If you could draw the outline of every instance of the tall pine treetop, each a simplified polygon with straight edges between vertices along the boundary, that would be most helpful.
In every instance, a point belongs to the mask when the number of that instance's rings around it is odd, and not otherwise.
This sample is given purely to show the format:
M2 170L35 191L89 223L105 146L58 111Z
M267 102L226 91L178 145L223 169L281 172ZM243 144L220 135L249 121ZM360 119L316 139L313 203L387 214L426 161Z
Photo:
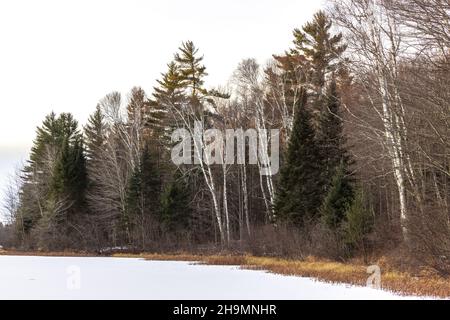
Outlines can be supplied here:
M153 98L154 102L161 104L167 104L169 103L174 104L178 102L181 98L183 92L183 88L182 79L178 66L174 61L173 61L168 64L168 69L166 73L161 74L162 78L156 81L160 85L154 88Z
M207 92L203 87L204 82L203 78L207 75L206 71L206 67L202 64L203 56L198 56L198 50L192 41L187 41L182 43L182 45L179 49L179 52L175 54L174 59L178 66L179 71L180 79L184 86L191 88L191 94L194 98L199 94L206 94Z
M302 29L295 29L293 33L295 39L293 41L295 48L291 50L291 55L301 55L306 57L311 63L313 67L312 83L319 88L323 87L325 83L325 76L329 73L339 69L340 63L338 60L347 47L345 44L342 44L342 34L331 35L332 21L322 10L314 15L313 21L305 24Z

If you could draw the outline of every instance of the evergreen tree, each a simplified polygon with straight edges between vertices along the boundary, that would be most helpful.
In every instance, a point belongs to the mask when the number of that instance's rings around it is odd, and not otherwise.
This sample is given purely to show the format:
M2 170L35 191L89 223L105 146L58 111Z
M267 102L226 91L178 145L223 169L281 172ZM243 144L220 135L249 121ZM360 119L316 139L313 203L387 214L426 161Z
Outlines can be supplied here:
M174 121L174 108L179 110L184 99L184 89L178 66L175 62L171 62L168 66L168 71L162 75L161 79L157 81L160 86L154 87L153 97L149 100L148 117L153 133L158 143L161 144L167 148L169 148L171 141L170 135L176 127L176 121Z
M53 140L58 141L57 151L51 177L49 194L57 201L63 199L72 204L69 209L80 208L84 200L84 194L86 186L86 163L82 136L78 129L78 124L71 114L62 113L56 121L58 129L57 133Z
M148 145L146 145L142 153L139 165L135 167L128 184L126 204L126 211L122 222L126 230L130 231L134 229L139 222L142 227L145 223L146 217L152 215L156 218L157 217L161 194L161 178L150 152Z
M283 56L274 56L281 74L281 80L283 87L279 89L284 90L283 98L286 105L291 106L295 104L299 96L299 91L303 88L308 88L308 107L311 111L312 117L312 122L314 130L319 131L319 120L323 112L327 112L327 106L328 100L326 96L326 90L329 84L330 76L336 74L339 76L344 75L341 57L347 46L342 43L342 34L331 35L332 21L322 10L314 15L314 19L303 26L303 28L294 30L294 42L295 47L288 52ZM274 76L269 70L269 76Z
M306 105L307 103L307 97L304 91L296 109L296 113L285 162L281 170L281 176L275 205L275 209L278 219L290 221L299 226L301 226L305 220L315 217L317 212L320 207L322 195L322 186L320 182L320 172L319 151L315 139L315 134L311 124L311 116Z
M52 192L57 197L70 197L71 200L76 201L76 205L81 205L84 198L84 194L86 186L86 166L82 140L80 135L70 145L68 137L65 139L61 148L59 159L57 161L54 172L52 176Z
M147 143L143 150L141 158L141 167L142 193L144 197L145 201L144 206L148 208L152 213L156 214L160 200L161 190L161 173L158 168L157 161L154 156L152 156L150 147Z
M341 165L341 169L346 177L351 175L350 166L352 165L352 161L346 147L346 139L343 130L343 124L340 113L340 100L337 92L335 79L332 79L328 88L326 98L327 105L325 109L321 114L319 120L319 124L317 132L317 139L320 150L320 154L322 169L321 179L323 180L324 188L327 189L331 186L336 171Z
M86 145L86 157L89 163L91 162L92 164L100 160L100 155L103 149L106 140L106 136L107 126L105 121L105 117L99 105L97 105L96 110L93 114L89 117L88 122L84 130ZM95 165L92 166L95 167Z
M30 158L24 169L24 183L21 190L22 198L20 208L22 224L20 227L27 234L34 228L45 213L45 203L50 191L51 180L48 178L52 176L58 145L57 137L60 137L58 123L56 115L53 111L44 120L41 126L36 129L36 137L33 143L30 154Z
M60 214L67 215L71 209L82 204L86 179L84 151L81 134L78 129L78 124L71 114L63 113L58 117L53 112L43 120L42 126L37 129L37 135L32 148L28 164L24 170L25 176L22 191L22 201L20 210L23 215L23 228L29 231L36 225L42 217L47 216L50 220L54 212L50 209L58 201L64 201L68 203Z
M127 107L128 123L140 122L147 126L150 124L149 114L148 110L149 104L145 91L139 87L133 87L130 94L128 103Z
M354 199L345 214L344 237L346 244L352 249L362 249L366 259L366 247L367 235L372 231L374 220L370 210L366 205L366 199L363 191L361 190L356 191Z
M332 27L332 21L322 10L314 15L313 21L303 26L302 30L298 29L294 29L294 42L295 48L291 50L291 55L300 55L305 57L311 64L311 82L315 87L319 94L325 88L326 80L326 75L338 70L341 65L339 58L346 49L346 45L342 45L342 34L333 35L329 34Z
M86 144L86 160L87 182L86 194L87 210L92 217L95 217L95 228L100 236L97 238L107 238L107 225L111 222L100 219L101 213L99 209L99 200L106 191L104 186L105 172L104 174L105 163L105 159L107 152L106 148L108 127L105 120L105 116L99 104L97 106L95 112L88 118L88 122L84 129L85 140Z
M350 172L351 160L345 145L346 141L343 132L343 125L340 115L340 99L337 92L335 74L340 74L343 66L340 58L346 47L342 42L342 34L331 35L332 21L324 12L320 11L315 15L313 20L299 29L294 30L294 41L295 47L284 57L276 57L280 67L286 74L292 88L296 88L304 82L313 88L313 92L309 93L309 108L311 112L311 121L314 132L316 145L316 160L318 168L315 173L316 177L317 197L319 204L320 211L327 211L321 215L327 217L327 225L337 227L345 212L345 208L333 208L341 203L348 203L352 197ZM339 181L340 176L345 177L344 181ZM286 96L293 95L289 91ZM342 169L342 175L338 171Z
M188 42L183 42L181 47L179 48L179 52L175 54L174 60L177 65L179 75L179 79L181 82L181 86L185 87L190 89L190 93L192 97L197 97L207 94L207 90L203 88L204 82L204 77L207 76L206 67L202 64L203 56L198 57L198 50L192 41L186 41Z
M172 104L176 105L182 98L184 89L181 75L179 69L178 65L173 61L168 64L168 71L162 74L162 78L160 80L156 80L159 86L154 87L153 102L162 105Z
M48 167L49 163L49 157L55 159L63 145L65 139L68 139L70 144L79 135L78 128L78 123L73 118L72 114L62 113L58 118L53 111L44 119L42 126L37 128L37 135L31 150L28 170L38 169L38 171L43 171L44 167Z
M180 87L185 89L190 99L190 104L198 104L200 108L205 101L210 104L214 104L212 97L228 99L230 95L214 90L207 90L204 86L204 78L208 75L206 71L206 67L202 64L203 56L198 56L198 50L195 46L192 41L182 42L182 45L174 56L174 60L178 77L177 81ZM202 107L200 111L204 112Z
M337 230L344 219L347 210L353 199L353 189L349 177L345 175L345 168L343 162L341 162L337 169L332 181L331 185L320 209L320 213L323 221L330 229Z
M293 33L295 47L288 52L285 57L275 57L280 64L280 67L284 69L288 68L289 72L288 75L293 87L296 88L298 83L299 73L301 74L300 81L312 88L310 95L309 104L312 111L314 128L317 129L319 120L321 113L325 111L327 106L326 90L330 79L330 75L339 74L340 76L343 65L341 57L347 46L342 43L342 33L334 35L330 33L332 26L332 21L322 10L314 15L313 21L307 23L300 29L295 29Z
M191 199L190 189L185 179L179 171L177 171L171 182L167 186L165 189L161 199L161 220L163 229L171 232L183 230L187 230L188 229L191 217L190 199Z
M126 198L126 207L125 214L120 218L122 219L121 223L124 230L129 230L134 228L135 221L138 216L141 215L146 208L143 205L142 201L144 196L142 189L142 175L141 166L137 166L134 170L128 183Z

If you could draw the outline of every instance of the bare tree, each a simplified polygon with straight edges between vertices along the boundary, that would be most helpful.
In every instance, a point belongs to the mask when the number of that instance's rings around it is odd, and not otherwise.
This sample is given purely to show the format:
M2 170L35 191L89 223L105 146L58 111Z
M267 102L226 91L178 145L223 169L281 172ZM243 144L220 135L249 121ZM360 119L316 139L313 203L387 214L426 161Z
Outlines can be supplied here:
M405 108L399 90L399 59L404 49L401 35L399 31L400 27L396 21L394 16L384 5L383 1L365 0L333 0L332 16L345 33L351 54L351 63L349 67L357 76L355 80L360 82L363 88L367 90L375 89L376 94L375 99L370 99L371 105L379 116L383 126L383 143L390 159L399 195L401 222L404 237L407 237L407 222L408 216L406 198L406 183L409 182L416 189L415 177L406 144L407 138L407 129L405 123Z
M9 180L6 187L4 191L4 196L3 200L2 207L4 213L4 217L6 218L8 223L10 224L17 220L22 220L23 218L20 213L20 191L22 187L23 183L23 178L22 180L21 173L22 169L16 169L15 173L9 177Z

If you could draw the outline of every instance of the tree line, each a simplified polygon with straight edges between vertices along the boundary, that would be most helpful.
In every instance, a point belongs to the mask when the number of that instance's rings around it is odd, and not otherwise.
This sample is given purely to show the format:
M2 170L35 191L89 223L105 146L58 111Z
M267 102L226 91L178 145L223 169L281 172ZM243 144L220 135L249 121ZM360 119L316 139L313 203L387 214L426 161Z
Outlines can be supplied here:
M28 163L8 191L5 206L10 217L8 244L23 248L100 250L114 247L138 251L197 250L227 249L258 254L303 257L311 254L340 260L359 255L368 259L377 252L402 249L421 262L446 274L450 252L449 188L450 176L449 146L450 94L450 2L442 0L410 0L388 1L362 0L333 0L328 10L316 13L311 21L293 32L293 44L262 67L253 59L243 59L224 87L211 89L204 83L208 72L197 47L190 41L183 42L150 94L135 86L125 98L118 91L105 95L83 128L69 113L49 114L38 129ZM202 123L202 129L252 128L258 132L279 128L281 171L275 175L263 175L260 170L271 156L268 152L260 154L256 164L212 164L201 157L197 164L176 164L171 161L171 152L178 141L172 141L171 134L178 127L192 133L194 123ZM201 138L193 152L207 148L211 142ZM244 147L248 158L255 149L250 140ZM223 149L216 157L227 157Z

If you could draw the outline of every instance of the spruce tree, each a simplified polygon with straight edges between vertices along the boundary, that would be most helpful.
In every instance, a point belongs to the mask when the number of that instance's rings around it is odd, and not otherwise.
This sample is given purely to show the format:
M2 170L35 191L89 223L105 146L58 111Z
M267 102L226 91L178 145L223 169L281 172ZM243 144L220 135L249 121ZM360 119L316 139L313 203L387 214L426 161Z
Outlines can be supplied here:
M190 206L190 198L191 200L190 188L182 174L177 170L171 182L166 187L161 199L161 205L160 218L164 230L171 232L186 230L188 229L192 213Z
M25 233L29 233L38 223L45 213L46 210L45 205L50 191L51 183L50 177L52 176L56 157L58 152L60 131L56 114L53 112L46 116L41 126L36 129L36 137L32 146L29 159L27 164L24 168L24 182L21 192L21 205L22 227Z
M337 230L340 226L345 217L346 212L353 200L353 190L350 179L345 173L345 168L343 162L341 162L336 171L327 194L320 209L322 220L330 229Z
M85 138L86 144L86 156L87 160L92 166L92 170L96 170L94 163L101 161L100 156L104 146L106 139L107 130L107 126L105 121L105 117L99 105L97 105L96 110L88 119L88 122L84 129Z
M78 188L78 180L83 184L85 173L85 166L84 149L81 135L78 129L78 124L71 114L63 113L58 117L52 112L44 121L42 126L37 129L37 136L31 151L29 163L25 170L29 183L47 185L51 189L46 193L63 192L64 187ZM68 185L73 182L73 186Z
M150 124L149 114L148 110L149 104L145 91L139 87L133 87L130 93L129 97L129 101L127 107L128 122L131 123L138 121L147 126Z
M45 118L42 126L38 128L36 138L30 156L29 162L25 169L25 182L21 191L22 196L21 209L23 216L24 230L29 231L38 225L43 230L49 230L47 224L54 224L56 217L61 222L83 205L86 182L86 174L84 150L82 137L78 129L78 124L71 114L63 113L58 118L54 112ZM45 216L45 221L40 222Z
M37 128L37 134L31 150L28 169L37 169L41 171L44 169L46 162L48 165L47 156L55 158L63 145L65 139L69 139L69 143L79 135L78 128L78 123L74 120L72 115L67 113L62 113L58 118L53 111L45 119L42 124L42 126Z
M315 139L315 133L311 124L311 116L307 106L307 95L303 90L302 97L297 104L295 117L286 157L285 162L281 170L281 175L275 205L275 209L278 219L288 221L300 226L307 220L315 217L318 210L321 204L322 190L322 186L320 182L320 172L319 151Z
M126 211L122 222L127 230L131 230L135 228L138 220L142 223L144 222L147 216L153 215L154 218L157 218L161 194L161 177L147 144L143 150L139 164L134 169L128 184L126 199Z
M322 171L321 178L324 184L324 188L328 189L332 183L332 181L337 169L341 166L345 176L350 176L351 172L350 168L353 163L346 147L346 139L343 130L343 123L340 110L340 99L337 92L335 79L333 77L327 90L326 99L326 109L320 114L317 132L317 139L320 150L320 159L322 167Z
M69 139L65 139L62 146L59 158L57 161L54 172L52 176L52 191L55 196L60 197L65 197L69 196L71 200L74 200L79 207L82 203L84 199L84 194L86 186L86 164L81 136L78 136L70 145Z
M84 194L86 186L86 162L85 158L82 134L78 131L78 124L71 114L62 113L57 120L58 128L58 135L55 137L59 144L57 148L57 155L51 179L51 189L49 193L55 196L56 199L61 198L68 198L75 206L80 207L84 199Z
M145 201L144 205L154 214L158 213L157 212L161 194L161 173L159 170L157 160L151 152L150 146L147 143L144 147L141 158L141 165L142 187L142 191Z
M362 249L364 254L365 260L367 260L367 250L366 245L367 239L367 235L372 231L373 227L374 219L369 209L366 204L367 201L364 192L360 189L355 192L354 199L348 208L345 214L345 221L343 230L344 232L344 239L347 245L351 249Z
M95 111L88 119L88 122L84 129L84 133L86 146L86 160L87 182L86 194L87 206L87 210L93 218L99 216L98 204L99 199L104 192L104 181L101 181L106 178L103 176L105 163L105 158L107 154L106 148L106 144L108 127L105 119L105 115L98 104ZM101 230L100 233L106 234L106 223L97 218L96 223L97 230Z
M143 198L142 185L142 172L140 166L136 166L136 167L133 171L127 186L126 201L126 205L125 214L122 215L120 223L122 228L129 231L134 228L138 216L143 214L142 213L145 209L142 202ZM130 239L127 241L130 242Z

